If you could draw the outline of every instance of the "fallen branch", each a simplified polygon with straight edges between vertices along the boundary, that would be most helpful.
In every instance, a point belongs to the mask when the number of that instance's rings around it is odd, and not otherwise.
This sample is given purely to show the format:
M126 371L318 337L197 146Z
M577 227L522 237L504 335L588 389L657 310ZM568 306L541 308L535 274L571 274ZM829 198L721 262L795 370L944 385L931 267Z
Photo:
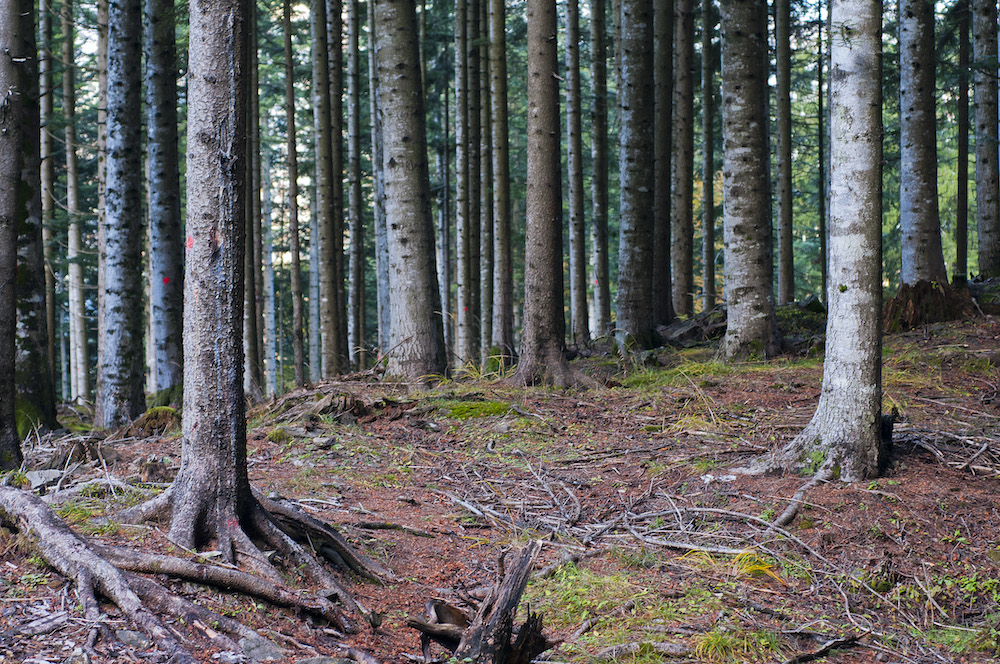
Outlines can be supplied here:
M867 633L848 637L832 639L824 643L818 650L800 654L784 661L782 664L803 664L824 657L835 649L841 648L853 645L861 638L867 635Z
M627 655L634 655L645 649L651 650L667 657L686 658L692 656L692 651L689 647L679 644L660 642L648 642L634 642L610 647L600 651L593 657L597 658L616 661Z

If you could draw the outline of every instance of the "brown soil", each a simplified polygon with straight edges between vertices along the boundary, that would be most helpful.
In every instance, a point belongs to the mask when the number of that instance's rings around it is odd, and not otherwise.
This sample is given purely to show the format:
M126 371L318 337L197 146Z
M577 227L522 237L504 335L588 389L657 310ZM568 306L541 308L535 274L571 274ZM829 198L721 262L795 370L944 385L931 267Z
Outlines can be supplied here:
M321 385L254 409L248 443L250 477L255 486L300 502L316 516L337 525L360 549L389 566L402 580L384 586L346 577L360 604L384 617L379 625L347 636L281 609L189 583L173 582L173 590L248 624L285 649L287 663L319 656L345 656L344 643L386 662L419 661L419 634L405 625L408 616L424 616L424 602L438 597L461 607L495 579L501 550L541 537L543 565L580 555L578 564L552 568L530 584L524 599L544 615L547 634L566 641L550 653L552 661L596 661L598 652L619 644L674 643L689 661L772 662L819 650L827 640L851 637L826 662L995 662L1000 634L1000 321L989 316L972 322L939 324L885 339L885 408L898 407L893 463L886 477L864 484L831 483L813 489L788 530L769 532L766 524L808 478L731 476L733 469L788 441L809 419L819 396L820 360L785 356L769 363L727 367L714 361L713 349L662 350L656 367L621 366L610 357L592 357L572 364L611 386L588 391L522 390L487 381L449 382L423 394L385 383L350 382ZM71 588L41 563L15 534L0 530L0 662L80 662L89 630ZM166 481L179 462L179 433L175 430L157 437L108 441L61 480L61 488L106 474L139 486L140 479ZM178 554L158 527L115 527L114 511L140 498L118 496L77 497L57 508L78 530L102 541ZM156 661L160 655L146 646L100 639L93 662ZM81 436L49 436L26 445L29 459L38 466L78 443ZM68 611L71 619L56 631L28 638L5 632L57 611ZM173 625L204 662L234 661L229 654L213 652L188 625ZM619 661L659 661L666 646L644 645L634 655L610 654ZM108 609L111 629L133 630ZM574 636L593 617L591 629Z

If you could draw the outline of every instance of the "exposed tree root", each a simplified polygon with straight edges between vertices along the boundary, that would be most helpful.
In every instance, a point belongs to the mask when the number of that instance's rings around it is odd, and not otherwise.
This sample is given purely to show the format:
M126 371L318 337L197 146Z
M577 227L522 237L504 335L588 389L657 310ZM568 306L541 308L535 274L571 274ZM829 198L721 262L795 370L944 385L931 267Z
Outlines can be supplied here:
M883 315L884 329L887 333L899 332L929 323L952 320L976 315L977 311L967 288L952 287L947 281L933 282L921 281L914 284L902 284L896 294L885 306Z

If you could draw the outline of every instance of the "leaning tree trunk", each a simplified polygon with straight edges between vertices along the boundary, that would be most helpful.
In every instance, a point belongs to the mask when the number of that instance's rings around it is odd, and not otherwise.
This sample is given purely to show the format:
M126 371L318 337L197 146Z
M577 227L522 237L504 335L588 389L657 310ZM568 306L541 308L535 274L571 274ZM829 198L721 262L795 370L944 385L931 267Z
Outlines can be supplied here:
M694 121L693 98L694 38L694 13L693 0L675 0L675 54L674 65L675 77L673 99L673 156L671 162L672 182L671 205L671 271L674 312L681 317L693 315L693 188Z
M27 75L25 63L29 59L17 50L12 49L0 54L0 90L8 91L0 101L0 470L5 471L19 468L23 459L15 421L15 344L16 318L17 220L19 212L18 198L23 158L23 136L21 124L21 79ZM5 2L0 7L0 44L19 44L20 19L17 2Z
M723 166L725 206L724 225L726 268L725 293L728 306L726 333L722 348L727 360L760 359L777 354L772 278L771 228L767 161L769 157L767 136L766 87L758 83L766 79L767 21L765 0L726 0L721 3L722 49L722 77L724 160Z
M921 281L947 282L947 276L943 259L938 199L937 172L934 37L934 10L930 0L899 0L900 87L900 170L901 284L914 285Z
M183 351L182 342L183 317L182 308L183 286L183 229L181 219L178 147L175 39L175 13L173 0L146 0L145 14L146 28L145 40L146 58L147 132L149 187L150 259L153 339L157 390L169 389L182 382Z
M569 224L569 270L571 337L577 348L590 345L590 336L587 305L586 256L582 132L582 106L580 64L580 45L579 0L568 0L566 14L566 87L567 155L569 194L568 208Z
M654 179L652 170L654 129L653 124L653 5L651 0L622 0L622 74L619 111L620 121L619 138L620 212L616 341L623 352L650 347L653 327L652 274L653 247L650 239L653 234L653 193Z
M420 382L431 375L444 373L446 366L438 301L438 289L434 257L434 235L431 214L424 106L418 68L419 64L415 10L413 5L389 0L375 0L375 25L378 35L376 53L379 87L394 93L381 96L386 214L390 268L391 350L386 371Z
M826 350L821 395L815 414L804 430L774 457L772 465L801 469L818 456L823 459L817 476L859 481L877 474L881 403L881 179L882 151L881 84L881 3L877 0L834 0L831 10L832 24L842 27L832 35L830 241L830 279Z
M978 262L980 275L984 277L1000 277L1000 165L998 161L998 102L997 57L998 49L997 4L989 0L973 0L973 44L974 58L973 71L975 118L977 224L979 247Z
M592 147L592 174L591 193L592 218L591 229L591 265L594 281L594 293L592 333L595 337L602 337L610 333L610 293L608 245L608 148L606 23L605 18L606 0L591 0L591 84L592 100L591 121Z
M104 350L100 368L101 427L114 428L130 421L144 411L143 376L143 341L141 259L142 236L140 145L141 102L140 53L141 36L139 0L112 0L109 4L108 51L107 148L107 171L104 264Z

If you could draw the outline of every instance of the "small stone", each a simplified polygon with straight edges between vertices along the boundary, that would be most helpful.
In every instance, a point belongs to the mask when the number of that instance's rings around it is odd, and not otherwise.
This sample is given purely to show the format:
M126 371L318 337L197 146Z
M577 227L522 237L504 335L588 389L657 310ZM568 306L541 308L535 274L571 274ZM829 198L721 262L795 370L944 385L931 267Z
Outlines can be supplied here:
M239 646L250 661L256 662L277 660L284 657L285 651L266 639L249 639L243 638L239 640Z
M137 631L125 630L116 630L116 636L122 643L140 650L144 650L150 647L151 643L149 639L143 634Z
M326 656L320 656L316 657L312 657L304 659L296 660L294 664L348 664L354 661L350 659L330 657Z
M80 648L75 648L72 654L67 659L63 661L63 664L90 664L91 660L89 654L84 651Z

